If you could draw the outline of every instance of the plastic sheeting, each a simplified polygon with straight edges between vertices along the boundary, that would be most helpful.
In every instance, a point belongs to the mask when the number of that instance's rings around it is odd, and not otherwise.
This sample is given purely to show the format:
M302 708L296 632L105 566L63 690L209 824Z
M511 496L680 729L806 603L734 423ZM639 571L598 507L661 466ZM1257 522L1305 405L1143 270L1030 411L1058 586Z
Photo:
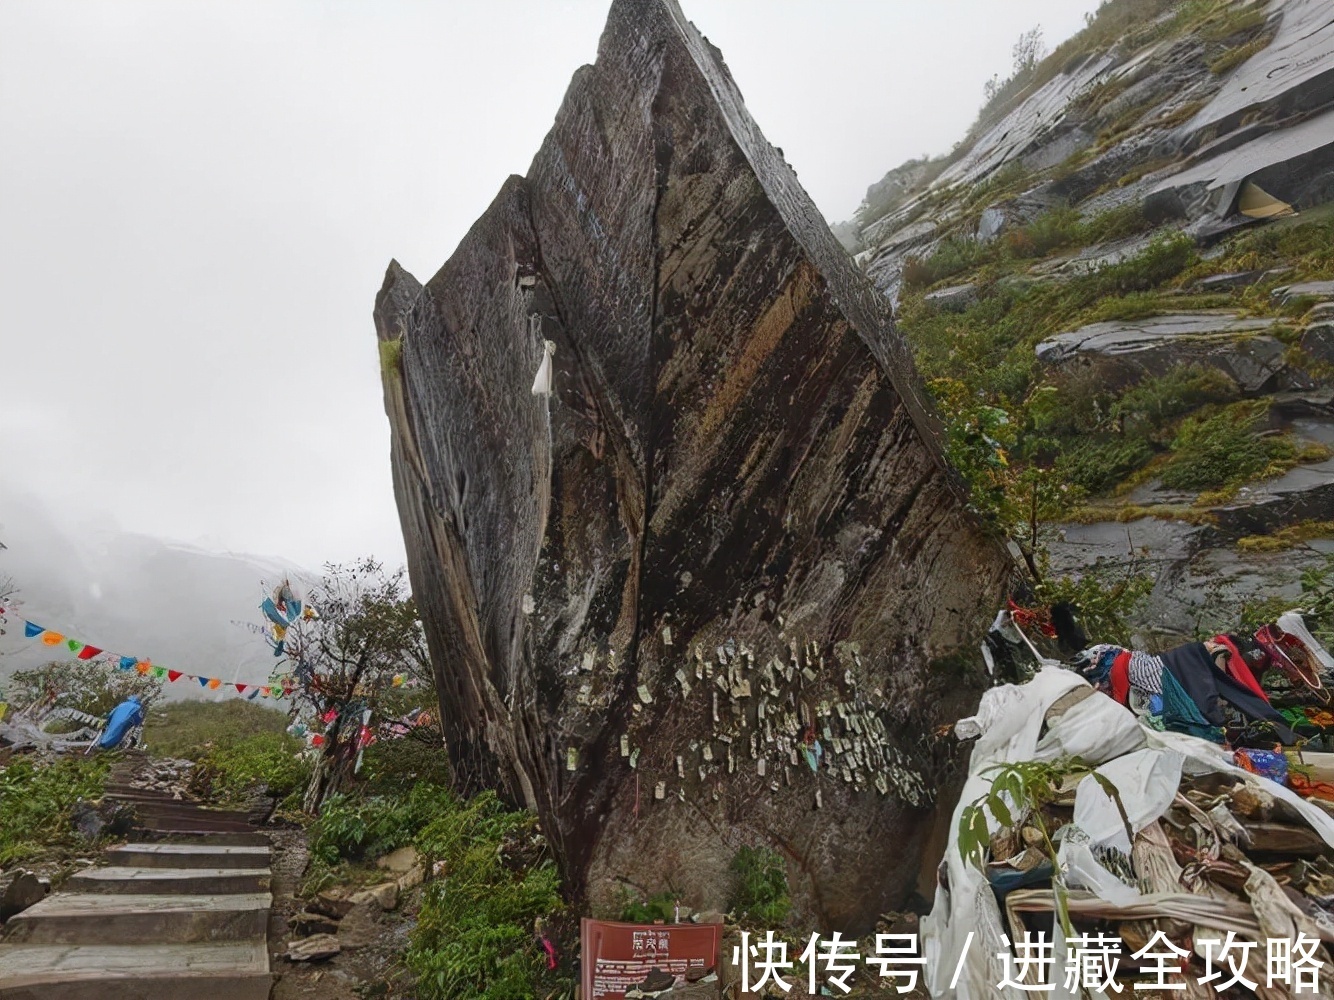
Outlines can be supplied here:
M1016 998L1029 995L1015 988L998 989L1005 977L1006 969L1000 956L1009 950L1002 940L1004 926L996 900L982 872L962 859L953 831L957 831L963 808L988 790L991 782L982 773L997 764L1034 759L1047 711L1062 697L1079 688L1089 689L1089 685L1074 672L1048 665L1025 685L1003 685L984 692L977 714L955 725L960 737L977 736L966 781L952 819L951 834L931 914L921 919L920 940L926 962L924 979L933 996L953 996L963 1000L982 1000L993 997ZM1062 755L1056 744L1081 743L1088 752L1085 759L1096 764L1116 755L1126 736L1125 725L1114 721L1117 715L1100 706L1104 701L1138 728L1130 712L1094 691L1080 705L1093 701L1093 707L1082 714L1069 709L1052 725L1044 741L1053 757ZM1088 739L1076 736L1075 727L1087 727L1087 712L1096 713L1109 722L1109 739L1103 748L1092 733ZM1049 997L1064 997L1059 981Z
M1075 673L1059 667L1045 667L1026 685L1004 685L984 692L977 714L955 725L960 738L977 737L966 781L954 811L946 855L942 862L932 912L921 920L920 939L926 961L924 977L932 996L974 1000L995 997L1011 1000L1030 995L1013 987L999 988L1006 976L1005 924L985 875L964 860L956 844L962 810L991 788L985 772L997 764L1078 754L1116 786L1135 833L1162 815L1175 798L1182 778L1220 771L1259 786L1297 811L1328 845L1334 848L1334 818L1290 789L1236 767L1223 749L1197 737L1143 728L1128 710L1094 691L1049 721L1045 716L1057 702L1088 684ZM1120 880L1095 859L1094 846L1129 852L1130 844L1116 803L1088 776L1077 787L1073 831L1063 835L1058 859L1069 864L1068 881L1088 887L1114 905L1141 905L1150 899ZM1045 996L1062 1000L1069 996L1059 976ZM1058 926L1053 954L1063 954L1064 947ZM1038 741L1045 721L1049 731Z

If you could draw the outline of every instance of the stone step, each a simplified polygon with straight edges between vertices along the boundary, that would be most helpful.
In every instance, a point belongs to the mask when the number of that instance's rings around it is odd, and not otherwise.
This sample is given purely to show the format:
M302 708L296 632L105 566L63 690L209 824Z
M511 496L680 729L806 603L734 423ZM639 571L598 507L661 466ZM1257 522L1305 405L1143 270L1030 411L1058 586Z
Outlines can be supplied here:
M69 878L67 885L70 891L127 894L245 894L268 892L271 871L266 867L251 869L180 869L108 866L87 869Z
M232 810L208 809L189 802L166 801L158 803L131 803L137 814L142 817L172 817L177 816L227 822L249 823L250 814L244 811Z
M272 898L268 893L221 895L158 894L144 895L60 892L48 897L12 918L6 925L5 942L11 944L77 945L92 942L108 945L130 945L148 942L170 944L265 939Z
M108 853L107 861L111 866L122 867L190 869L253 869L269 867L271 854L270 847L210 844L152 843L132 843L113 849Z
M163 831L174 831L198 833L221 832L248 832L254 827L248 822L216 818L204 813L196 815L145 816L140 818L138 825L143 829Z
M270 846L270 840L266 833L252 828L245 831L187 831L174 829L150 830L140 828L135 831L135 837L140 842L169 842L185 844L198 844L240 846Z
M267 1000L272 984L266 945L261 941L218 943L60 946L56 945L0 945L0 1000L180 1000L197 997L212 1000Z

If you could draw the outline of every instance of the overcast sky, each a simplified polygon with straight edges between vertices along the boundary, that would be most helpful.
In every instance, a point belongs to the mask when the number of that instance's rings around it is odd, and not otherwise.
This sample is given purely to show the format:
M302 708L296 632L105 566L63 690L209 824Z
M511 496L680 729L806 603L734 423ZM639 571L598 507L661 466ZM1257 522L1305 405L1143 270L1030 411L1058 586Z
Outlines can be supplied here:
M593 59L608 0L447 2L0 0L0 481L64 516L221 549L279 555L310 566L367 553L401 561L402 545L390 486L388 442L370 313L386 264L394 256L423 281L436 271L509 174L526 172L576 67ZM947 151L973 120L986 78L1009 70L1011 44L1021 32L1041 23L1050 45L1076 31L1094 0L685 0L685 12L723 52L754 116L832 222L850 217L868 185L907 157Z

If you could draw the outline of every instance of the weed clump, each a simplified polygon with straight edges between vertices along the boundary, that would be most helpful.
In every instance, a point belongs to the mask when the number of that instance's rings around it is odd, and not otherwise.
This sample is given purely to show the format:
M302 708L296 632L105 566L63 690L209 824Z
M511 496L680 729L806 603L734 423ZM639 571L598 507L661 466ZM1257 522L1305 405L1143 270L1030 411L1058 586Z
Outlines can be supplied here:
M516 1000L550 994L558 983L537 940L537 929L562 909L559 877L531 814L506 811L494 794L486 791L465 803L455 802L420 831L415 844L428 865L442 867L446 876L429 883L407 953L407 963L417 977L417 995L428 1000Z
M104 754L96 757L64 756L48 763L39 764L26 757L19 757L0 768L0 869L15 863L49 855L75 843L70 813L78 800L100 799L110 761Z
M1185 418L1172 443L1173 459L1163 470L1161 477L1163 484L1172 489L1199 490L1220 489L1254 479L1286 463L1290 465L1296 459L1296 449L1291 441L1283 437L1263 436L1257 432L1269 406L1265 401L1247 401L1228 406L1211 413L1202 413Z
M734 856L730 868L737 880L730 906L735 916L765 927L777 927L785 922L791 909L791 905L784 863L780 855L768 848L743 846Z

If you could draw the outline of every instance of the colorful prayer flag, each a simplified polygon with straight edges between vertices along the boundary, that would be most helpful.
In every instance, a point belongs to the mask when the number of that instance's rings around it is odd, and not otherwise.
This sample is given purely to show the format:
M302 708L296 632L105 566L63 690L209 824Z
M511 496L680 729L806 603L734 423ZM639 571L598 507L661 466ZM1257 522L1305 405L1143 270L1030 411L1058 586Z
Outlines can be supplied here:
M137 662L134 657L121 656L119 659L119 669L123 671L129 671L135 669L136 663Z
M221 680L218 678L209 678L207 681L207 687L215 690L221 686Z
M159 681L166 677L168 672L166 668L161 666L154 666L152 670L154 678Z
M135 668L140 675L147 675L152 671L152 664L148 661L139 661L135 663Z
M47 630L41 634L41 641L48 646L55 646L61 644L66 638L62 635L53 631Z
M41 626L29 621L25 621L25 638L36 638L46 630Z
M77 658L81 660L89 660L101 654L103 650L97 647L84 644L77 654Z
M175 682L182 676L182 672L174 670L168 670L167 674L169 682Z
M209 683L209 679L205 677L198 677L196 678L199 682L201 687L207 687Z

